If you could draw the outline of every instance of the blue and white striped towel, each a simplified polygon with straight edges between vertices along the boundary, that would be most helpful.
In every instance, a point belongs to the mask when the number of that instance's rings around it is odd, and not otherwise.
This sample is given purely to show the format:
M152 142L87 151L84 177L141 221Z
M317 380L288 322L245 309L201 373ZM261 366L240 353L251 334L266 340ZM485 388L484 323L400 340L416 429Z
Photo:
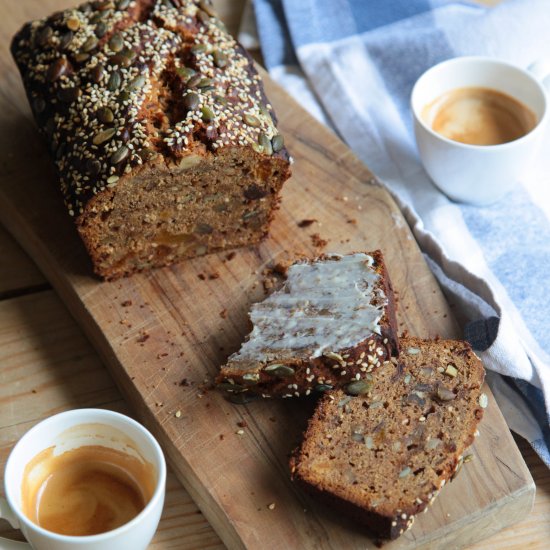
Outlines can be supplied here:
M481 351L483 361L492 372L487 376L510 428L525 437L550 468L550 154L550 133L536 166L525 177L521 185L496 204L489 207L474 207L451 202L433 186L419 161L413 138L409 98L414 81L427 69L440 61L460 55L488 55L525 67L544 56L550 57L550 3L546 0L506 0L493 9L463 2L434 0L255 0L254 5L263 54L269 73L318 118L333 128L393 193L429 263L456 308L467 336Z

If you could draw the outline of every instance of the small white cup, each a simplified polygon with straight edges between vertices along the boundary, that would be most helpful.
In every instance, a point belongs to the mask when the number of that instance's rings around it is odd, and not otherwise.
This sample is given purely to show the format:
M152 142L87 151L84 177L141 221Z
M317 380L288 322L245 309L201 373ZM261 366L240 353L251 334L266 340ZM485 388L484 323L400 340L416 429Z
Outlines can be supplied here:
M145 550L152 539L159 522L164 502L166 478L166 467L163 454L156 440L145 428L131 418L115 412L99 409L80 409L60 413L37 424L22 437L11 452L6 465L4 482L6 499L0 498L0 518L4 518L15 528L21 530L29 544L0 538L0 549L5 550L22 550L29 547L38 550L107 550L120 549ZM87 445L100 445L128 453L152 464L156 472L156 486L152 497L143 510L129 522L113 530L92 536L66 536L49 531L33 523L23 514L21 506L21 489L26 465L40 452L54 445L56 454Z
M545 72L536 76L528 71L505 62L483 57L459 57L441 63L431 68L420 77L412 90L411 103L416 141L421 159L426 170L437 187L450 198L456 201L478 205L486 205L497 201L510 191L527 169L539 149L548 117L548 99L542 81L549 73ZM502 144L485 146L467 144L451 140L437 133L424 122L422 115L423 109L442 95L452 90L465 87L478 87L491 88L504 93L518 100L532 110L536 117L536 126L527 134L516 140Z

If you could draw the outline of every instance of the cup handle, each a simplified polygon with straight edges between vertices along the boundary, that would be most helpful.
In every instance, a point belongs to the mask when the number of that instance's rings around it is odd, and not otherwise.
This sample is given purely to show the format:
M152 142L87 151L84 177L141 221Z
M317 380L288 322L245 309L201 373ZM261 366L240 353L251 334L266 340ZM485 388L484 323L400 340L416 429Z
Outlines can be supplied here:
M528 71L548 89L550 89L550 82L545 82L550 75L550 58L542 58L537 60L528 66Z
M19 529L20 525L16 517L13 513L6 500L0 497L0 518L7 520L14 529ZM31 544L24 542L20 542L7 539L0 537L0 548L3 550L16 550L31 549Z

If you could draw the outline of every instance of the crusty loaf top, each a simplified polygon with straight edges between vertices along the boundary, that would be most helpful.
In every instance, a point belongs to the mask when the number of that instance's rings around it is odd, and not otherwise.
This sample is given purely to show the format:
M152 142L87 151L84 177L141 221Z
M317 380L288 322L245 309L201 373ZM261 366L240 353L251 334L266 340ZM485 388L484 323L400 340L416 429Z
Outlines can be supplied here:
M259 77L246 53L226 31L207 1L199 0L101 0L90 2L25 25L12 41L12 52L21 72L34 114L40 128L47 136L61 179L61 188L71 216L79 216L90 198L107 188L116 186L120 178L162 155L167 162L179 163L192 152L215 155L218 149L227 146L251 146L259 154L276 155L288 158L275 126L276 121L263 92Z

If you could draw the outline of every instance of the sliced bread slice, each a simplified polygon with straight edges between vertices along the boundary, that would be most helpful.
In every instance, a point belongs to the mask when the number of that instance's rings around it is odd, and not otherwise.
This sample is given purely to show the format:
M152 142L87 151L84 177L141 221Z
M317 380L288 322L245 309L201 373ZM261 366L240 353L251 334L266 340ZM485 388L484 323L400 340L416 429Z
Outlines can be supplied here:
M345 255L325 255L312 261L300 261L290 266L284 286L263 301L253 305L250 316L254 328L239 351L231 356L218 377L218 387L239 399L251 395L288 397L308 395L313 391L323 391L344 385L353 380L360 380L398 351L393 293L381 251Z
M424 510L462 463L464 450L473 442L477 427L487 403L487 396L481 392L484 376L484 368L467 343L461 341L425 340L410 337L401 339L401 355L399 361L392 359L369 375L369 379L349 384L346 388L328 392L321 399L304 435L304 440L291 459L292 478L312 494L323 498L368 527L374 535L384 538L396 538L412 525L415 515Z

